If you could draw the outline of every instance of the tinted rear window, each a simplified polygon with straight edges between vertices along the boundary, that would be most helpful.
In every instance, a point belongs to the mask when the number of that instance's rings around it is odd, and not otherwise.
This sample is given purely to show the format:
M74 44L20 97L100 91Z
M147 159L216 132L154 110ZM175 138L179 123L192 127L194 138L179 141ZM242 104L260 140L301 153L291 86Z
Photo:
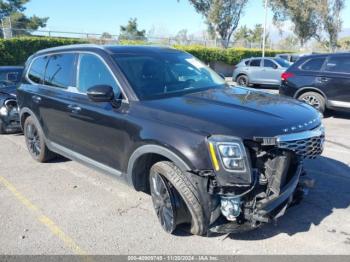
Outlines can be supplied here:
M62 88L66 88L74 85L73 81L74 67L76 55L74 54L58 54L50 56L49 61L47 65L44 84L47 85Z
M260 67L261 61L261 59L254 59L252 60L251 61L250 66L253 67Z
M328 61L326 65L325 71L341 73L350 73L350 56L344 56L340 57L331 57Z
M47 63L47 57L39 57L35 59L30 68L28 75L29 79L35 83L40 84L42 84L44 80L44 76Z
M307 60L301 67L302 70L307 71L320 71L325 61L325 58L314 58Z

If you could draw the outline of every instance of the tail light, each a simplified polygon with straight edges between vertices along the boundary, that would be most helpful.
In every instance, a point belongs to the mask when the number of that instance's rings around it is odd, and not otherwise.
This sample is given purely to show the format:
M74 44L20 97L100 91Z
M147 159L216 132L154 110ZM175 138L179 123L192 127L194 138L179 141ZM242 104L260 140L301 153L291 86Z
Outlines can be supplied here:
M286 72L282 73L281 77L282 81L286 81L290 78L294 77L295 75L293 73L289 72Z

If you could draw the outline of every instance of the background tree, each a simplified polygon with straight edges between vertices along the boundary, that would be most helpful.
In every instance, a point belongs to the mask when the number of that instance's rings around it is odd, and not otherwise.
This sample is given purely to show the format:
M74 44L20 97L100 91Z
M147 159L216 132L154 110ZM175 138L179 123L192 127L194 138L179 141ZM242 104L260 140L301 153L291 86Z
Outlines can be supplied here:
M119 40L138 40L142 41L146 40L146 35L145 37L146 31L144 30L138 30L137 18L131 18L126 26L120 26L120 29Z
M0 20L6 20L3 18L9 18L11 22L11 27L14 29L20 29L18 30L12 30L12 35L16 36L19 35L25 35L30 34L30 31L45 27L48 19L47 17L43 18L34 15L30 17L28 17L23 13L26 9L25 5L31 0L0 0ZM9 26L8 24L4 26Z
M294 35L289 35L279 41L277 44L277 49L284 50L297 50L299 47L299 39Z
M112 35L107 32L103 32L101 36L102 39L111 39L112 37Z
M178 45L179 44L184 44L186 45L189 40L188 33L187 29L183 29L181 30L176 34L175 39Z
M322 26L326 36L326 40L323 40L325 46L333 53L337 47L338 37L340 32L342 28L342 22L341 18L340 13L345 6L344 0L320 0L319 8L319 12L320 18L322 22ZM322 36L320 36L320 40L322 41Z
M246 46L252 47L252 44L258 44L261 49L263 33L263 28L261 24L256 24L253 29L250 29L246 26L245 25L239 28L236 32L234 36L236 41L243 41ZM269 42L269 36L267 32L266 41L267 42Z
M212 30L221 41L223 47L227 48L233 33L238 26L240 19L248 0L189 0L189 1L196 11L204 16L208 25L208 28Z
M317 37L320 29L320 19L319 12L320 0L270 0L270 5L274 13L274 21L277 25L290 19L294 26L294 33L299 39L300 45L302 49L306 42L312 38Z

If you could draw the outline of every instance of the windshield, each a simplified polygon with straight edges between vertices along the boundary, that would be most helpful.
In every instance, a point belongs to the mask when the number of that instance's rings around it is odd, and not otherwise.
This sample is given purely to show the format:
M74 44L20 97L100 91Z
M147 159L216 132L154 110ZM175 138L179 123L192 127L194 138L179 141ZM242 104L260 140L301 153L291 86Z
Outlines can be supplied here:
M289 67L291 64L287 61L281 58L274 58L274 61L278 63L281 67Z
M227 84L220 76L197 59L187 53L175 52L166 52L168 53L126 54L117 54L113 57L125 75L137 95L141 100L172 96L173 95L180 95L188 93L196 92L211 88L216 88Z

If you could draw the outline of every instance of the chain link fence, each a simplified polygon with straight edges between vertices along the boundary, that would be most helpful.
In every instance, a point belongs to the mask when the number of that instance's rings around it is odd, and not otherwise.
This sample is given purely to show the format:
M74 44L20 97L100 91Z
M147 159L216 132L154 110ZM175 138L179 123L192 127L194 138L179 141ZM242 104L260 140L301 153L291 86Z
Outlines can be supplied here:
M171 37L163 37L148 35L145 37L140 38L134 37L124 37L122 38L118 35L114 35L106 33L101 34L95 33L70 32L66 31L38 30L21 29L13 28L6 26L2 23L0 30L0 37L6 39L13 38L11 37L26 36L51 37L80 39L91 43L104 44L116 44L124 42L133 41L148 44L154 44L171 46L174 45L199 45L207 47L222 47L222 44L220 40L210 39L202 39L186 37L187 38ZM248 48L261 48L261 43L254 43L246 41L231 41L227 47ZM272 44L269 48L273 48Z
M97 44L114 44L127 43L146 44L163 45L167 46L180 45L188 46L189 45L200 45L206 47L222 47L223 45L219 39L206 39L203 37L202 39L190 37L162 37L149 35L140 38L134 37L124 37L122 38L118 35L114 35L107 33L100 34L96 33L59 31L47 30L42 29L38 30L11 28L11 22L3 19L0 24L0 38L8 39L14 37L25 36L51 37L80 39L87 42ZM228 46L229 47L255 49L262 49L262 42L252 42L245 40L240 40L238 41L231 41ZM286 46L280 43L275 43L268 41L265 48L272 50L283 50L295 52L300 52L301 50L298 45L290 45ZM328 52L327 48L322 47L318 45L310 46L302 50L304 52ZM347 44L338 48L337 52L345 51L349 51L350 47L350 39Z

